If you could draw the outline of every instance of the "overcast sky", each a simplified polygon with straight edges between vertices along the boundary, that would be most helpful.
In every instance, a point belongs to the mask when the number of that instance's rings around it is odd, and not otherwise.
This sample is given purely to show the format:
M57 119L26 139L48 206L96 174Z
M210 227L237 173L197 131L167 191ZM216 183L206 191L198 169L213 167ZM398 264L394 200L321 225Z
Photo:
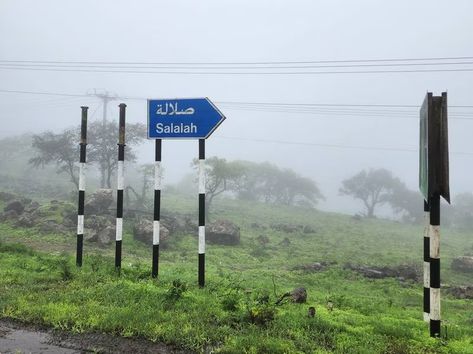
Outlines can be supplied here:
M330 61L386 59L471 57L460 62L473 62L473 4L472 0L434 1L296 1L217 0L183 1L44 1L0 0L0 61L44 61L186 63ZM228 118L207 142L207 154L233 159L268 160L315 179L329 200L323 204L324 209L349 211L352 207L347 198L337 197L340 181L364 168L389 168L413 189L417 189L418 173L418 108L428 90L438 94L447 89L451 106L473 105L473 71L461 71L382 73L296 74L200 74L116 73L72 71L29 70L6 68L0 64L0 90L12 90L79 94L107 90L120 96L148 98L191 97L210 97ZM81 105L89 105L92 119L102 119L101 102L93 97L64 97L0 92L1 136L50 129L57 131L79 123ZM473 130L473 108L450 108L451 189L453 193L472 191L473 149L470 143ZM229 101L247 102L414 105L400 108L358 108L338 106L328 113L319 111L273 112L262 106L255 110L243 109L239 106L220 103ZM166 182L171 183L189 170L189 163L197 153L197 142L165 142L163 146L163 160L167 171ZM128 122L146 122L146 100L122 99L110 103L108 119L118 119L118 103L126 102ZM471 64L409 67L404 70L473 68ZM150 141L141 151L140 162L152 162L153 147ZM302 145L250 140L254 139L309 143ZM377 70L402 70L403 67L382 67ZM348 70L336 68L323 71Z

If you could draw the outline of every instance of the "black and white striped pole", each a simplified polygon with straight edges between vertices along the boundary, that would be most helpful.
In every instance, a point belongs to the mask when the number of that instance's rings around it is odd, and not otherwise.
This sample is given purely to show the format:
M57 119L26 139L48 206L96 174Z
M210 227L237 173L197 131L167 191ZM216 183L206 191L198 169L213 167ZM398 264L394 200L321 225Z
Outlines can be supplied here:
M431 337L440 338L441 334L440 269L440 198L442 197L450 204L449 172L448 129L447 93L443 92L441 96L433 96L432 92L427 92L420 111L419 180L419 186L425 201L424 208L426 220L429 219L428 231L424 231L424 319L429 319Z
M436 193L430 198L430 226L429 230L430 242L430 319L430 333L431 337L439 337L441 328L440 289L440 195Z
M124 167L125 145L125 118L126 104L122 103L119 106L119 129L118 152L117 175L117 203L116 226L116 238L115 261L115 266L118 270L121 268L122 248L123 224L123 201L124 179Z
M424 200L424 228L423 247L423 251L424 265L423 263L424 277L423 301L424 317L424 321L429 323L430 319L430 239L429 235L430 225L430 220L429 203Z
M81 110L81 125L80 142L79 144L80 148L79 171L78 206L77 231L76 260L76 264L78 267L82 267L83 246L84 228L84 215L85 193L85 174L86 156L87 134L87 115L88 107L82 105Z
M199 175L198 179L199 189L199 215L198 238L198 283L200 287L205 287L205 195L206 191L205 184L206 184L205 177L205 139L199 139Z
M155 278L158 276L159 264L159 253L160 231L160 215L161 193L161 186L162 168L161 164L162 148L162 139L157 139L155 142L155 158L154 197L154 208L153 231L153 240L152 263L152 277Z

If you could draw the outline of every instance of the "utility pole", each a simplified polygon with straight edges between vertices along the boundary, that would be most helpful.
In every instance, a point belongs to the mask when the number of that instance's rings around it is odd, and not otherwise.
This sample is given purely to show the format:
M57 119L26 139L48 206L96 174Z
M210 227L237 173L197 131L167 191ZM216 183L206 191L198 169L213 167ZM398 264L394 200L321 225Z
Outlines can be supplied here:
M107 111L108 103L118 98L117 94L104 90L99 91L94 88L93 93L89 93L89 95L94 96L102 100L103 104L102 127L104 134L106 129L107 117ZM100 166L101 178L101 188L105 188L106 184L105 177L106 171L106 167L103 163L99 162Z
M104 90L103 92L98 92L97 89L94 89L94 93L90 94L102 100L103 104L103 111L102 122L104 127L105 127L107 119L107 107L109 102L117 99L117 95L108 91Z

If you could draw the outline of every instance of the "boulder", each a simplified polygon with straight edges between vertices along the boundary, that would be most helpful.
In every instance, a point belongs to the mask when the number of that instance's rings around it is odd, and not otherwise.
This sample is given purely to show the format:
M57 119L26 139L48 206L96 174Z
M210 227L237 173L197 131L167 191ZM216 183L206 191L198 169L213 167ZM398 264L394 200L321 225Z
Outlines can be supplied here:
M473 286L463 286L459 287L454 287L446 289L446 292L454 297L458 299L473 299Z
M307 292L305 288L302 287L294 289L291 293L290 293L292 301L292 302L297 303L305 303L307 300Z
M226 220L218 220L208 225L206 232L206 239L208 243L213 244L234 245L238 245L240 242L240 228L230 221Z
M108 208L111 206L114 200L113 197L113 193L112 189L99 189L88 198L86 198L87 201L85 205L85 210L87 214L108 214L109 212Z
M116 235L116 230L115 226L111 225L109 225L97 233L97 243L101 246L105 246L109 245L115 241Z
M302 231L304 227L302 225L282 224L273 224L272 223L271 228L277 231L279 231L287 233L292 233L300 231Z
M317 230L311 226L307 225L305 225L302 230L304 234L313 234L317 233Z
M299 265L293 267L292 270L298 270L303 271L309 273L322 271L326 269L328 265L328 263L324 262L316 262L312 263Z
M31 213L37 210L40 206L39 202L33 201L27 205L26 204L24 212Z
M133 230L133 235L134 239L142 242L149 245L153 245L153 221L146 219L141 219L134 225ZM165 245L167 240L169 239L170 232L167 227L162 224L160 226L160 244Z
M473 256L462 256L452 260L451 267L452 269L457 271L469 273L473 273Z
M296 303L305 303L307 300L307 292L305 288L303 287L299 287L289 292L285 293L276 301L276 306L285 302L289 299L293 302Z
M284 247L288 247L291 243L290 239L286 237L278 244Z
M31 227L35 225L36 221L35 216L34 218L33 214L27 213L25 213L19 217L16 223L16 226L23 227Z
M259 235L256 239L258 243L262 246L265 246L270 243L270 240L268 236L263 235Z
M419 281L421 278L421 273L419 268L415 266L403 264L398 266L392 267L385 267L367 266L347 264L344 267L344 269L350 270L358 273L367 278L376 279L380 279L390 277L398 278L400 280L406 280Z
M18 214L15 210L10 210L6 211L1 214L0 215L0 221L15 220L17 219L19 215Z
M20 201L19 200L15 200L10 202L5 206L4 211L4 212L11 211L15 211L16 213L16 214L20 215L24 212L25 208L24 204Z

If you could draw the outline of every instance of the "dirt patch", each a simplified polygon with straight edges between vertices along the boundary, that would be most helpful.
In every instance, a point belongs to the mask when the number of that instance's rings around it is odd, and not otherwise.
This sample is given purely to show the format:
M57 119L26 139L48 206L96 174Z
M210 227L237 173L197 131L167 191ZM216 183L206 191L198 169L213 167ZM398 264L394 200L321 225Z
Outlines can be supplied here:
M144 353L181 354L192 352L182 350L160 343L156 343L140 338L125 338L99 333L92 333L74 334L62 331L54 330L46 327L23 323L15 320L7 319L0 319L0 354L12 353L53 354L77 354L90 352L107 354Z

